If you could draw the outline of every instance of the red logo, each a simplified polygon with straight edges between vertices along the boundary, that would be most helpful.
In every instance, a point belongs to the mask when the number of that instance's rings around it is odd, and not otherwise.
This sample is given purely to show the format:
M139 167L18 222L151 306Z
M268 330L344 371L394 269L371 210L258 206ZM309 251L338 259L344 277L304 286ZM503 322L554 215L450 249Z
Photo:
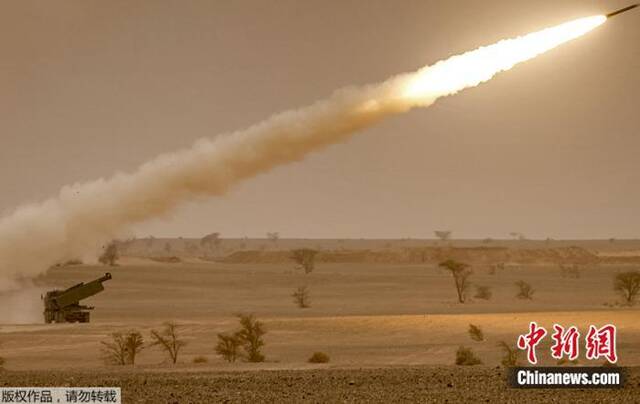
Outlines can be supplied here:
M573 326L566 330L560 325L554 323L554 332L552 336L554 343L551 348L552 357L556 359L562 359L565 354L567 355L569 360L574 360L578 358L579 352L579 338L580 334L577 328Z
M589 331L586 337L586 357L591 360L597 359L604 356L610 363L617 363L616 344L616 326L608 324L598 329L592 325L590 326Z
M517 341L518 348L523 350L526 349L527 351L527 358L531 364L537 364L536 347L545 336L546 336L547 332L543 327L538 327L535 322L530 322L530 330L528 334L520 335Z
M600 358L605 358L611 363L617 363L616 342L616 335L617 331L615 326L610 323L599 328L591 324L585 339L586 349L586 358L589 360L596 360ZM566 355L569 360L574 360L578 358L580 349L580 333L575 325L565 329L562 325L554 324L553 328L554 330L551 336L553 343L550 348L552 358L560 360ZM528 361L532 364L537 364L538 360L536 353L536 348L547 335L547 331L544 327L538 326L536 322L531 322L528 333L520 335L517 340L517 347L522 350L526 350Z

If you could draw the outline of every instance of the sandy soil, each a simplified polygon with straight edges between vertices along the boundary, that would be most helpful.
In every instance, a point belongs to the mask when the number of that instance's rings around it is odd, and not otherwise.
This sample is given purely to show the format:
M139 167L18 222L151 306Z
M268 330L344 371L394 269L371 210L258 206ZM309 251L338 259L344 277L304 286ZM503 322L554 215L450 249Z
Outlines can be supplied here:
M539 396L525 396L504 388L503 369L497 369L503 352L496 346L500 340L514 346L517 336L525 331L532 320L550 328L553 323L578 326L583 333L590 324L614 323L618 328L618 352L622 366L640 366L640 309L611 305L619 299L612 289L612 275L623 267L612 265L581 265L579 277L565 275L557 265L510 265L493 273L484 265L475 266L472 283L492 287L494 297L489 301L473 299L464 304L457 303L451 275L431 264L417 265L363 264L319 264L312 274L304 275L291 264L228 264L195 260L179 263L163 263L137 258L123 260L120 266L109 268L87 265L55 268L23 292L0 296L0 356L6 359L3 384L120 384L137 401L152 393L163 402L201 402L205 396L221 401L300 401L304 398L311 402L362 401L393 399L397 401L442 401L458 402L476 397L516 401L525 397L562 402L571 395L540 392ZM180 335L187 343L176 365L170 365L158 348L144 348L134 367L121 368L103 364L100 341L106 341L112 332L139 329L148 342L151 330L170 320L180 323ZM84 302L96 307L90 324L42 324L40 294L53 286L66 287L101 276L108 269L114 278L105 285L106 291ZM238 312L253 313L266 324L265 364L227 363L213 353L217 333L236 329ZM453 366L456 349L462 345L472 348L485 365L471 370ZM294 305L290 294L299 286L307 285L311 293L311 308L301 310ZM514 282L521 279L531 283L536 290L533 300L517 300ZM325 351L332 360L326 365L310 365L307 360L314 351ZM467 332L470 322L482 328L486 339L480 343L471 340ZM540 364L553 365L547 340L539 349ZM611 395L580 393L576 397L624 398L630 393L626 390ZM194 398L178 399L176 393L190 391ZM591 362L581 358L580 365L600 365L602 361ZM199 356L206 357L207 363L192 363ZM637 394L637 376L632 387Z
M606 403L640 403L640 368L629 369L627 386L622 389L538 389L520 390L507 387L504 369L487 367L462 368L440 367L399 368L395 367L382 369L326 369L299 371L292 370L224 373L200 372L196 373L164 372L100 372L96 373L68 372L57 373L45 372L14 372L2 374L3 385L46 386L118 386L122 388L123 403L258 403L418 403L524 403L528 402L545 403L591 402Z
M27 312L27 324L0 325L0 355L7 359L7 369L19 370L104 367L100 355L100 344L111 332L137 328L148 338L150 330L171 319L181 324L181 333L188 343L181 357L182 366L197 369L295 369L307 367L306 360L315 350L330 354L332 366L441 365L452 365L456 348L461 345L472 346L486 365L498 365L501 353L496 345L499 340L514 344L518 335L526 331L529 321L534 320L548 327L555 323L579 326L584 333L589 324L601 325L612 322L618 326L618 350L622 365L640 365L640 314L637 308L608 307L602 304L618 299L611 288L611 277L616 267L591 267L583 269L579 278L565 278L555 266L511 267L491 275L481 268L471 277L474 283L491 286L495 295L490 302L476 299L464 304L458 304L450 275L432 266L406 266L335 264L319 265L313 273L306 275L282 265L240 265L209 263L187 264L146 263L112 267L113 279L105 284L106 290L85 302L96 307L90 324L41 324L40 292L29 290L30 300L23 296L9 304L13 312ZM236 364L228 365L213 353L217 333L236 329L234 313L254 312L267 325L266 347L267 363L258 365ZM42 287L71 285L80 280L89 280L102 274L105 267L76 266L55 269L40 281ZM294 305L290 295L298 285L307 285L311 292L312 308L300 309ZM514 283L519 278L530 282L537 290L532 301L516 299ZM140 367L153 367L164 360L162 353L154 348L143 351L138 360ZM485 333L485 342L473 342L466 333L470 323L479 325ZM209 359L206 365L191 365L192 358L203 355ZM554 363L545 355L541 355L546 363Z

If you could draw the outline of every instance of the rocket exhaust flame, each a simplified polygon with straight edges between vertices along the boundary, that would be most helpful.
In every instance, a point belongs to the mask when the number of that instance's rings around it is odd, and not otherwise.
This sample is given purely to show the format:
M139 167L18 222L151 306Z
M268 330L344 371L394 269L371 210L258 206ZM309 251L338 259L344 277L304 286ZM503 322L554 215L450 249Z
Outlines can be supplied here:
M422 69L415 73L404 93L405 97L418 100L423 99L430 102L442 96L453 94L463 89L476 86L491 79L497 73L511 69L515 65L531 59L564 43L579 37L585 34L605 22L607 17L600 15L575 20L550 28L513 39L504 40L492 45L479 48L461 55L455 56Z
M308 154L329 145L346 140L352 134L394 114L405 112L415 107L426 107L440 98L487 81L497 74L590 31L606 21L606 17L601 15L576 20L521 37L507 40L447 59L413 73L403 74L378 84L339 90L327 99L303 108L278 114L245 130L199 141L191 148L174 153L160 156L128 174L119 173L110 178L63 187L58 196L37 204L23 206L0 220L0 290L17 286L16 280L34 277L45 272L51 264L75 258L95 258L103 244L127 231L131 225L168 214L180 204L198 197L220 195L238 182L281 165L302 159Z

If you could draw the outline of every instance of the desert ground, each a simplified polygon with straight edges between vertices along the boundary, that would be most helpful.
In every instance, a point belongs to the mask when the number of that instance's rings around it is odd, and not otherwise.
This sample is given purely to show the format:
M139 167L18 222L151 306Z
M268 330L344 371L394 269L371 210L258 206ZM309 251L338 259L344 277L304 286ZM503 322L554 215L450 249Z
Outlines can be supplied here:
M132 240L120 246L122 256L116 267L90 264L56 266L23 291L4 294L0 334L0 355L6 362L0 377L4 384L121 384L126 402L202 402L205 390L214 401L312 401L316 402L369 401L471 401L480 398L518 401L522 394L535 394L540 401L564 400L546 391L521 393L506 389L498 342L504 341L513 346L532 320L549 328L555 323L578 326L584 336L589 325L617 325L619 366L640 367L640 313L637 307L622 306L612 287L614 273L640 267L640 241L537 241L303 240L222 240L212 247L195 240ZM165 321L178 322L180 335L187 343L174 366L157 346L143 349L133 366L106 365L101 354L101 341L107 341L111 333L136 329L149 341L152 329L160 329ZM43 324L40 296L44 291L98 278L109 270L114 278L104 284L106 290L83 303L95 306L90 324ZM266 325L265 363L226 362L214 352L217 334L237 329L237 313L252 313ZM474 272L469 279L473 285L489 286L494 294L490 300L474 299L472 286L467 303L458 304L451 274L438 267L438 260L449 256L469 263ZM308 247L320 250L314 270L306 275L289 258L291 248ZM454 365L455 352L460 345L472 348L484 365L468 368ZM633 370L627 388L610 395L582 397L639 397L638 370ZM291 295L298 286L307 286L312 307L301 309L294 304ZM514 283L520 279L530 283L536 289L532 299L517 299ZM171 397L171 385L194 386L198 394ZM547 340L538 351L542 365L554 365ZM331 362L311 365L307 360L316 351L326 352ZM485 341L473 341L467 332L470 323L482 328ZM579 365L601 365L603 361L591 362L581 357ZM194 363L195 357L206 357L205 363ZM151 391L157 394L153 400L144 395Z

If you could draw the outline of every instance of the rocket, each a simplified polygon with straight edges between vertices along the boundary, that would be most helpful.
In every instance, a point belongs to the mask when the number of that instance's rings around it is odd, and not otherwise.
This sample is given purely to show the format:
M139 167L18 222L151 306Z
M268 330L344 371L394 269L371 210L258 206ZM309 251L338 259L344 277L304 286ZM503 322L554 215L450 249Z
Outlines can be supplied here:
M613 12L606 15L607 18L611 18L617 15L625 12L640 6L640 3L638 3L618 10Z

